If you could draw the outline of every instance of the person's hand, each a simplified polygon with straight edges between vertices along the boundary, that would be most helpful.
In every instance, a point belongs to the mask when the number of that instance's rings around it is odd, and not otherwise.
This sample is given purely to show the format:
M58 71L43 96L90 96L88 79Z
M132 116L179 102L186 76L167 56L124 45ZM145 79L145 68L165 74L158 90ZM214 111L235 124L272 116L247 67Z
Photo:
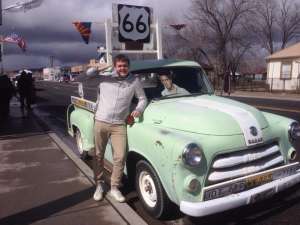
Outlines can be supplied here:
M139 111L135 110L131 113L131 116L136 117L140 117L141 115L141 113Z

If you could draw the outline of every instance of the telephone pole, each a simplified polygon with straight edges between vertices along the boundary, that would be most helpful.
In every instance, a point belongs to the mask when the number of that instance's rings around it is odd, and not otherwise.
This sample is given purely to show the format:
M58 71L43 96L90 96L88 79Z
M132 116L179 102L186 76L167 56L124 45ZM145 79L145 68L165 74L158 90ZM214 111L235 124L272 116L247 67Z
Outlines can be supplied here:
M3 69L4 71L3 64L3 58L2 60L3 56L2 58L3 54L3 37L0 33L0 57L1 69L0 73L2 74L4 72ZM2 26L2 0L0 0L0 26Z

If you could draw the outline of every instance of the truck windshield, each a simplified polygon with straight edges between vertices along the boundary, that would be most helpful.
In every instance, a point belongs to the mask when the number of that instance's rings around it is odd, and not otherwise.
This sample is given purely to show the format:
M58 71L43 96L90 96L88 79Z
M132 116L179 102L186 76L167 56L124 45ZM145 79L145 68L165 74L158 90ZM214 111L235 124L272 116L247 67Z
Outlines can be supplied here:
M206 94L213 94L214 91L208 79L205 74L200 68L180 67L174 68L164 68L154 69L146 71L140 71L132 72L139 77L141 82L143 86L148 99L156 99L156 100L168 98L174 98L186 96L192 96Z
M141 71L131 71L134 75L138 76L144 88L148 100L159 100L167 98L176 98L184 96L192 96L206 94L213 94L214 91L209 81L204 72L200 68L182 67L172 67L174 68L167 67L169 68L164 68L150 69ZM76 78L76 81L82 82L86 100L96 101L97 97L97 89L100 81L101 75L97 75L90 77L85 76L87 75L81 75ZM177 91L171 90L166 90L167 83L170 83L170 79Z

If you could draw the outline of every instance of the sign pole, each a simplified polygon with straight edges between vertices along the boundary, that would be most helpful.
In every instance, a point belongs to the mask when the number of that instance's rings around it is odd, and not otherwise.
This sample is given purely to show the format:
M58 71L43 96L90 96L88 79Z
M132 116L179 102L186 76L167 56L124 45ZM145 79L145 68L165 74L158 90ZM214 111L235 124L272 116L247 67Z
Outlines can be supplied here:
M161 31L161 27L159 23L158 19L156 19L156 30L157 46L157 58L159 59L163 59L162 50L162 46Z
M106 19L105 21L105 25L106 41L106 53L107 63L108 65L112 65L112 39L111 41L112 37L112 26L111 21L110 19Z
M0 35L0 54L1 70L1 75L4 71L3 64L3 43L4 45L3 38L3 37L4 36ZM2 0L0 0L0 26L2 26Z

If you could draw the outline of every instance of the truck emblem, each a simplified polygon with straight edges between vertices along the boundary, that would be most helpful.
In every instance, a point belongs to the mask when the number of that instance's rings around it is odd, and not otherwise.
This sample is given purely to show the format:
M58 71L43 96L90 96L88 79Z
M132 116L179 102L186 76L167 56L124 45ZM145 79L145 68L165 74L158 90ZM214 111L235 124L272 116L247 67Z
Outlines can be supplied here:
M258 132L256 127L252 126L250 128L250 132L253 136L257 136Z

